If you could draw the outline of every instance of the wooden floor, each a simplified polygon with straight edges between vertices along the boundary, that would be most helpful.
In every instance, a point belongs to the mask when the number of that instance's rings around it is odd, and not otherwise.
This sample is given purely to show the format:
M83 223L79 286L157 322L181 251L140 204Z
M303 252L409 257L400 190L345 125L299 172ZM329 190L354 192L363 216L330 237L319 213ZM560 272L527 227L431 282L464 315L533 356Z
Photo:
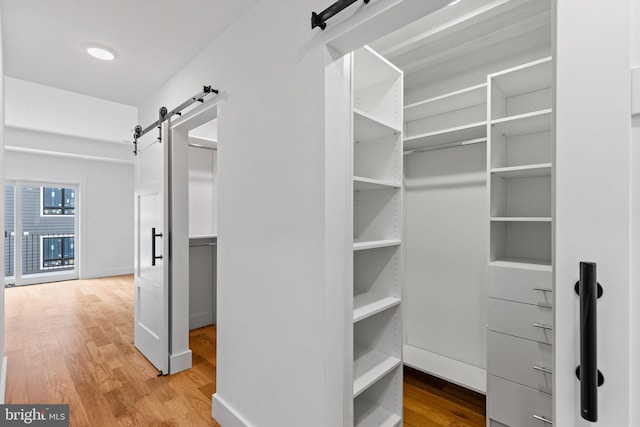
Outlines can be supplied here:
M142 426L220 426L211 417L211 396L215 391L216 365L216 329L212 326L190 332L190 347L193 352L193 369L171 376L157 377L157 372L133 346L133 276L121 276L103 279L63 282L6 289L5 320L6 353L8 360L6 403L70 403L71 426L83 427ZM405 367L404 427L446 426L484 427L484 397Z

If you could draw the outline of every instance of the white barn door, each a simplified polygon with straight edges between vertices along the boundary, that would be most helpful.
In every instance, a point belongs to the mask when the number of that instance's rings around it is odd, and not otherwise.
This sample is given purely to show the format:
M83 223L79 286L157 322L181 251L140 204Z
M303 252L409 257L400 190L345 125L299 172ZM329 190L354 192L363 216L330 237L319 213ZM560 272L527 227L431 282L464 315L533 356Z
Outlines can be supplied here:
M167 139L169 126L167 121L162 124L162 140L159 141L157 132L152 131L138 140L138 152L135 158L135 262L134 266L135 286L135 320L134 342L137 349L162 373L167 374L169 370L169 246L168 226L169 146Z
M623 427L639 425L632 419L633 407L639 405L631 373L639 361L632 351L631 344L638 334L638 325L633 325L633 287L639 285L632 280L634 266L632 232L634 223L638 223L638 212L632 211L633 188L631 179L640 167L629 160L631 149L631 99L630 70L632 23L639 18L632 13L632 0L600 1L565 0L557 2L556 100L555 255L555 344L554 391L555 405L554 426L571 427L598 425L605 427ZM579 264L582 260L597 264L597 280L605 290L597 305L597 352L597 367L604 376L604 385L592 388L592 405L585 405L584 399L588 397L574 373L581 359L580 304L573 287L579 276Z

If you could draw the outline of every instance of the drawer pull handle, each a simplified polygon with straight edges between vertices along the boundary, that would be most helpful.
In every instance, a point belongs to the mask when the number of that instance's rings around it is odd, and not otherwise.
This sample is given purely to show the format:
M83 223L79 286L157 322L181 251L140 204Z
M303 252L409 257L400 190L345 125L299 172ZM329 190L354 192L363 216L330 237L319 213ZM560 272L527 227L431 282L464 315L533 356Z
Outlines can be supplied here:
M538 291L545 292L549 292L549 293L553 292L553 290L549 288L534 287L533 290Z
M553 374L552 370L549 369L544 367L536 366L535 365L531 367L535 370L540 371L544 373L552 375Z
M550 420L542 416L536 415L534 413L533 418L535 419L543 422L550 425L553 425L553 422Z
M550 326L542 324L537 323L533 323L533 325L534 327L546 330L552 330L554 329Z

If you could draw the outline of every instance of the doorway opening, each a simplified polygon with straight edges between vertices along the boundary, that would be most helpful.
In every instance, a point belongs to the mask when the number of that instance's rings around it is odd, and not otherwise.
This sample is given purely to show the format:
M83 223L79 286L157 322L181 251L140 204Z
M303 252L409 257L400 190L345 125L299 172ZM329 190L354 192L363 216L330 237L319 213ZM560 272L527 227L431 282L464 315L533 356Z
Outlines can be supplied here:
M78 263L79 221L79 184L12 180L5 183L5 286L9 287L77 279L79 275Z
M403 365L487 396L486 417L479 425L513 426L528 425L532 419L549 424L553 417L553 323L552 248L553 100L552 1L526 0L456 2L359 48L337 61L348 82L349 93L327 93L327 102L343 101L332 120L345 125L337 115L347 111L350 140L340 142L350 148L349 187L352 233L347 264L353 276L347 286L347 305L354 313L347 323L346 334L354 349L345 356L348 423L356 425L395 425L402 423ZM337 88L336 74L326 74L329 88ZM506 410L504 402L512 402L517 411Z

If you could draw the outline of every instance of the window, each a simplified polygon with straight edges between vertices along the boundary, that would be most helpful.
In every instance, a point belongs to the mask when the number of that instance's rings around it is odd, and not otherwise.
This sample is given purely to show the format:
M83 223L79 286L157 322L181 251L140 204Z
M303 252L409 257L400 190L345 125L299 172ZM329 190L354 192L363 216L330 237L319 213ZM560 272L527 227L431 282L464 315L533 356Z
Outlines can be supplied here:
M44 216L53 215L60 216L75 215L75 190L70 188L42 187L42 215Z
M74 254L74 235L50 235L52 236L42 237L41 250L42 269L58 269L73 268L75 259Z

